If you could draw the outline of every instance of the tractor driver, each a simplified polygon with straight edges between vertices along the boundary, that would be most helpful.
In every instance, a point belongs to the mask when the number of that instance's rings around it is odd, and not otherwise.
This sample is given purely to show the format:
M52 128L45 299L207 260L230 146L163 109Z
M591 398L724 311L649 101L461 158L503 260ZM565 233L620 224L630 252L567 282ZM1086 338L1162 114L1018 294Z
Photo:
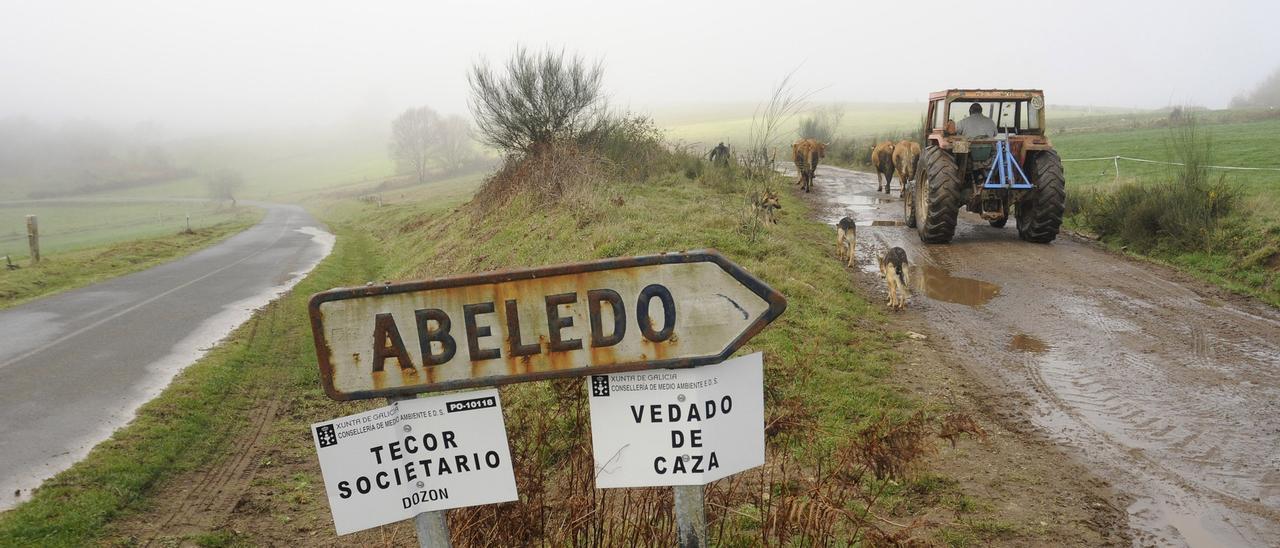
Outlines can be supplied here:
M973 102L969 108L969 116L960 121L957 125L957 130L960 135L969 138L991 137L995 135L997 131L997 127L994 121L982 113L982 104Z

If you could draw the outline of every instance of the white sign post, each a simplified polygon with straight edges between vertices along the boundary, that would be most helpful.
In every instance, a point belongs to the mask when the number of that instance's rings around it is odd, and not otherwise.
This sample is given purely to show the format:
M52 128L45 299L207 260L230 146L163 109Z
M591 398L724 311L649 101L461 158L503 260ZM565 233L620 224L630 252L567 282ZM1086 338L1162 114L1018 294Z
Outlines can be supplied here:
M681 545L704 546L706 538L701 485L764 464L763 355L757 353L712 365L688 369L654 370L593 376L588 379L597 488L676 486L676 507Z
M410 399L358 414L312 425L312 432L337 533L341 535L447 509L517 500L517 489L497 390L489 389L418 399Z

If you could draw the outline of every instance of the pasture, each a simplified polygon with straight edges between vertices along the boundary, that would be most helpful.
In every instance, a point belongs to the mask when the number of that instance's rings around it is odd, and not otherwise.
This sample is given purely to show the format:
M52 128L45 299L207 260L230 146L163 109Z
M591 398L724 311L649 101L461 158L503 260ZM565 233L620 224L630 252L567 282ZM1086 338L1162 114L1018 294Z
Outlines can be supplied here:
M1280 168L1280 160L1273 152L1280 149L1280 119L1271 119L1262 121L1203 124L1199 129L1212 145L1211 164L1221 166L1262 167ZM1064 159L1122 156L1169 162L1178 161L1169 144L1170 130L1163 128L1140 129L1051 135L1052 141ZM1110 185L1117 181L1115 165L1112 161L1068 162L1064 163L1069 185L1075 189ZM1211 175L1226 177L1228 181L1240 183L1250 195L1273 194L1280 189L1280 171L1210 170ZM1143 163L1121 160L1119 180L1151 181L1169 178L1176 166Z
M25 219L27 215L37 215L42 256L106 245L117 242L177 234L186 228L186 216L190 214L192 230L207 228L234 219L243 208L231 209L228 204L208 201L168 201L122 202L84 200L0 202L0 255L11 255L15 261L29 256Z

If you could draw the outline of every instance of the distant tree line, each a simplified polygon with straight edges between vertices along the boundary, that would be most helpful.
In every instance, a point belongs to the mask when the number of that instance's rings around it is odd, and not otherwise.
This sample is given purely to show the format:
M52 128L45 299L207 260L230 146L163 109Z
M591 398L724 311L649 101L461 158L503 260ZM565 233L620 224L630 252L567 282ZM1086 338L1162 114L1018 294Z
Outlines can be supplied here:
M0 183L33 199L97 192L155 184L191 175L191 171L176 165L164 143L161 130L152 124L140 124L127 131L113 130L91 122L69 123L56 128L43 125L22 117L0 118Z
M1252 107L1273 108L1280 107L1280 68L1277 68L1255 88L1251 92L1239 95L1233 98L1230 104L1230 108L1245 108Z
M389 146L389 154L396 164L399 173L412 175L417 182L425 182L434 165L446 173L456 172L476 158L470 125L466 119L457 115L443 117L430 107L422 106L407 109L393 120L391 127L391 140Z

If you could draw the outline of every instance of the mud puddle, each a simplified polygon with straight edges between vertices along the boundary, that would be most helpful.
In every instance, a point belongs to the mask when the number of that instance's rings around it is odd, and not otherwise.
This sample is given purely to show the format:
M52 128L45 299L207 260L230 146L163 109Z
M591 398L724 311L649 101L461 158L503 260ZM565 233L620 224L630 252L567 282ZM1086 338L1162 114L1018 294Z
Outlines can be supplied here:
M855 194L847 194L842 196L840 201L841 207L831 209L825 217L828 222L834 223L846 216L852 217L861 224L870 220L860 218L874 211L878 205L888 201L877 197Z
M905 226L905 222L898 220L876 219L874 220L861 220L854 222L858 226Z
M929 265L921 265L910 268L911 281L915 292L934 300L979 307L987 303L1000 293L1000 286L981 280L954 276L947 270Z
M976 307L984 305L1000 294L1000 286L986 281L970 278L954 276L946 269L930 265L910 265L908 269L908 283L913 295L922 295L933 300ZM860 269L867 273L880 275L878 263L875 258L860 263ZM878 249L872 254L877 257L883 254L883 250Z

